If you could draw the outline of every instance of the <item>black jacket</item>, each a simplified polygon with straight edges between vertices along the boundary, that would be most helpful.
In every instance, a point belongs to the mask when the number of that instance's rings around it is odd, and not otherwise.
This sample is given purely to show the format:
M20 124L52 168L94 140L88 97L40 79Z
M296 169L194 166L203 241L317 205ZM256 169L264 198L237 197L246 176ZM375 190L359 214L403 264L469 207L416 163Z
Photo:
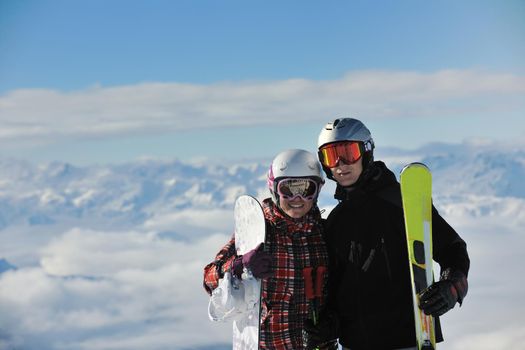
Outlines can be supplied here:
M329 303L338 315L341 327L340 344L355 350L368 349L372 350L391 349L415 346L415 331L406 237L399 185L394 174L381 162L375 162L367 168L356 185L349 190L338 186L335 197L341 202L335 207L326 220L326 239L331 262L331 277ZM433 206L432 213L433 247L434 260L439 263L442 270L449 268L460 270L467 275L469 267L469 260L465 243L454 230L439 214ZM439 320L436 320L436 340L441 341L442 337Z

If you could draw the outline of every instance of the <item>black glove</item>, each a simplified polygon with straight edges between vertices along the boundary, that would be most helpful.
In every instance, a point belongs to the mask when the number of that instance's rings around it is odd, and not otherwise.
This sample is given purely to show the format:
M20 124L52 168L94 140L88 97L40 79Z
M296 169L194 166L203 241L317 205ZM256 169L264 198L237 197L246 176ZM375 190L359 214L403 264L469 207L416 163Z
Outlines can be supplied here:
M272 275L271 270L271 263L272 259L270 254L264 251L264 244L260 243L256 248L250 251L243 255L238 257L234 260L232 269L234 273L237 277L240 277L242 273L244 267L249 270L250 270L254 277L259 278L268 277Z
M438 316L442 315L454 307L457 301L461 305L463 300L467 293L468 289L468 284L466 276L460 271L452 271L451 269L447 269L442 272L440 281L434 283L421 293L419 306L427 315Z
M339 323L336 316L331 313L326 312L321 314L317 324L315 326L311 319L305 320L303 332L303 344L306 350L317 349L337 349L337 340L339 333Z

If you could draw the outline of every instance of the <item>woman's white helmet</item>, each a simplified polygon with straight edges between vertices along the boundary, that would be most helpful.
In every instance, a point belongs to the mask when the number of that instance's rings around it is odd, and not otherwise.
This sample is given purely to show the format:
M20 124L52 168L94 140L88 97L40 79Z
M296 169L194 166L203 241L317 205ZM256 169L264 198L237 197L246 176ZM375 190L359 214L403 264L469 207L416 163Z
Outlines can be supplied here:
M291 149L279 153L273 160L267 175L267 179L268 187L272 196L273 201L277 204L279 204L279 197L277 193L277 186L280 179L294 177L299 177L310 178L317 181L319 190L324 182L324 177L321 165L315 155L307 151L300 149Z

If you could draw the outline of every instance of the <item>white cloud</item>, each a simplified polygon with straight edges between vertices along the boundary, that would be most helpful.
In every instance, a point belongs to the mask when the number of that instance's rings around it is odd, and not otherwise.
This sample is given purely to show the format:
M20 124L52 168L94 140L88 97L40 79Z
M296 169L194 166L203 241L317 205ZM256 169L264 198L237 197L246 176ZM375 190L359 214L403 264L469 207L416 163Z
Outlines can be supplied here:
M84 276L107 277L116 275L124 279L131 274L136 274L144 278L138 271L148 271L169 267L170 275L175 275L178 269L183 272L200 254L200 246L184 242L160 238L155 233L133 232L106 232L78 229L73 229L54 239L45 247L41 251L41 265L44 271L50 275L61 276ZM208 217L205 221L211 230L217 222ZM215 242L215 235L199 243L205 245L211 240ZM214 220L220 219L218 215Z
M202 286L203 267L212 260L215 253L228 239L228 235L212 235L190 244L157 237L154 233L122 232L108 232L74 229L52 240L42 251L42 262L40 267L23 268L0 275L0 338L9 344L6 349L17 346L27 349L41 349L35 344L40 342L50 349L169 349L175 344L188 345L227 343L230 337L224 330L225 325L214 326L206 317L207 296ZM204 329L208 336L202 337Z
M199 236L204 232L231 232L233 225L233 215L231 210L217 209L190 209L171 213L159 214L154 215L144 223L144 228L161 231L188 232L193 232L193 236ZM192 237L190 233L187 237Z
M170 83L145 83L136 85L113 87L100 87L71 92L39 89L14 90L0 97L0 140L18 140L26 138L45 140L54 138L85 137L98 137L112 135L126 135L145 132L181 131L198 128L252 125L268 125L285 121L291 124L295 122L318 121L319 116L345 114L349 111L372 118L427 117L439 118L445 115L488 116L495 112L501 117L507 114L515 115L524 111L525 77L502 73L496 73L474 70L445 70L428 73L405 71L352 71L340 79L327 81L317 81L298 79L279 81L228 82L205 85Z
M512 348L524 341L525 328L522 321L525 305L519 301L525 293L525 283L521 280L523 255L522 248L525 243L525 237L522 233L523 218L515 218L515 210L518 205L517 200L510 198L506 200L500 199L492 212L467 212L463 209L464 203L449 206L446 212L447 219L463 237L467 243L471 260L471 269L469 275L469 291L462 307L454 309L441 318L446 340L439 349L456 350L470 348L486 350ZM522 209L525 203L522 199L519 205ZM521 221L521 226L515 224ZM506 205L509 210L503 209Z

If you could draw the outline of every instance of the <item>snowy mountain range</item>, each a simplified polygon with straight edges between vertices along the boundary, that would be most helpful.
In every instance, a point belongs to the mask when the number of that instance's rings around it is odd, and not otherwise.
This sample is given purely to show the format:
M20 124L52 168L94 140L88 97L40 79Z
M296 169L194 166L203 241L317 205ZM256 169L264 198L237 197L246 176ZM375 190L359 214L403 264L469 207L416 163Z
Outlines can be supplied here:
M130 225L144 221L156 214L188 208L230 208L238 195L248 193L263 196L267 195L265 181L269 160L248 163L230 164L184 163L178 160L166 161L148 160L125 164L83 167L57 162L41 165L6 159L0 161L0 228L25 222L31 225L44 225L66 220L96 219L100 222L109 222ZM459 145L454 146L438 144L416 151L387 150L375 158L383 159L397 175L409 161L422 161L433 170L434 183L435 198L473 195L525 198L525 151L501 152L475 149L471 146ZM320 205L329 205L331 192L325 189Z
M251 164L227 166L217 165L194 165L182 163L176 160L167 162L159 161L141 161L131 164L84 167L76 167L70 164L57 162L43 165L36 165L18 161L0 161L0 227L25 222L32 225L43 225L55 223L61 220L79 220L86 218L131 224L136 224L159 212L178 210L190 207L201 208L223 208L231 206L236 196L243 193L256 193L264 182L265 165Z

